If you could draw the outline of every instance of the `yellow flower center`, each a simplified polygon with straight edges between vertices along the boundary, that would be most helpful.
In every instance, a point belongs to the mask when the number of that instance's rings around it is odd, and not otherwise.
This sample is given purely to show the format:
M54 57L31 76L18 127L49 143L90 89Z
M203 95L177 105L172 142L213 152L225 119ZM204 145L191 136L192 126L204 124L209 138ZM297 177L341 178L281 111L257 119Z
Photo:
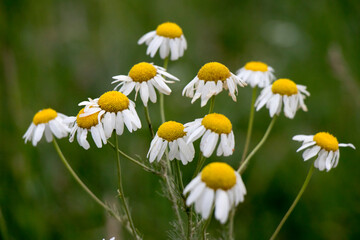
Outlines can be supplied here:
M325 132L320 132L315 135L314 135L313 139L316 143L319 146L324 149L328 151L334 151L338 150L339 146L338 146L339 144L336 137L335 138L332 134Z
M80 110L77 116L77 125L82 128L89 129L93 126L96 126L98 123L98 116L99 112L97 112L91 115L83 117L80 117L80 115L84 113L84 108Z
M155 77L157 73L157 71L155 67L152 64L144 62L142 62L137 64L132 67L129 73L129 77L133 79L132 80L136 82L140 82L147 81Z
M298 90L296 84L292 81L288 79L277 79L272 85L272 92L275 94L285 95L290 96L298 93Z
M170 121L163 123L159 128L157 133L159 137L160 137L170 142L177 139L182 137L186 135L185 131L184 133L184 128L183 124L173 121Z
M254 61L253 61L246 63L245 68L245 69L255 71L259 71L264 72L268 71L268 65L262 62Z
M100 108L108 112L114 112L116 113L128 108L129 104L129 100L123 93L116 91L109 91L105 93L99 98L98 104Z
M33 123L36 125L43 123L47 123L51 120L56 118L57 116L57 112L54 110L50 108L46 108L48 109L44 109L36 113L34 117L33 118Z
M231 76L231 74L228 68L224 65L217 62L211 62L206 64L199 70L198 75L197 75L200 80L209 81L217 81L219 80L224 81Z
M219 162L214 162L209 164L202 170L201 175L201 179L207 186L208 187L214 190L220 189L225 190L231 189L236 183L236 177L234 169L232 167L225 163Z
M224 133L225 134L229 134L232 130L232 125L229 119L223 115L221 114L216 113L212 113L205 116L202 121L202 124L205 128L217 133L220 134Z
M159 24L156 30L156 33L157 35L169 38L179 38L183 34L182 30L177 24L170 22Z

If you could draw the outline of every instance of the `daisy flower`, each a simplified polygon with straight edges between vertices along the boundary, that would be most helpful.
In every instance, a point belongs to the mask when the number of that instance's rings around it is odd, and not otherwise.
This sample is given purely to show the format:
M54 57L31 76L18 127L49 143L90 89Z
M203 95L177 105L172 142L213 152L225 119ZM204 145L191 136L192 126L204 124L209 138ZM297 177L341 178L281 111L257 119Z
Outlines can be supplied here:
M183 56L184 52L187 48L187 43L182 30L177 24L170 22L166 22L159 25L155 31L148 32L144 35L138 40L138 44L140 45L144 43L148 46L146 54L153 58L158 50L162 59L166 58L171 54L170 60L176 60Z
M321 171L325 170L328 171L332 168L335 168L338 164L339 158L340 156L339 147L350 147L355 149L354 145L350 143L344 144L346 143L339 143L336 137L329 133L325 132L320 132L314 135L297 135L293 137L293 140L298 141L303 141L302 146L296 151L298 152L302 150L306 149L302 155L304 162L317 155L318 155L313 165Z
M112 83L119 83L114 90L120 88L119 91L126 95L128 95L135 89L136 94L135 99L139 90L140 90L140 96L142 100L146 108L149 98L151 102L155 103L157 99L156 94L154 87L160 92L167 95L171 94L171 89L165 83L174 83L171 81L165 80L163 76L173 80L179 81L179 79L172 75L166 72L167 71L163 68L150 63L142 62L133 66L130 71L128 75L122 75L114 76L113 79L117 79Z
M76 131L77 133L77 140L80 146L87 150L90 146L87 140L87 135L89 130L95 143L98 148L102 148L102 143L106 144L107 143L104 130L102 125L99 119L99 112L96 112L90 115L83 117L80 116L84 113L85 108L81 109L76 117L69 117L68 121L73 123L73 126L71 130L69 141L73 143Z
M229 90L229 95L232 97L233 101L236 101L237 85L243 87L247 84L238 77L229 71L229 69L224 65L217 62L211 62L204 65L199 71L196 77L186 85L181 94L191 98L192 98L191 104L201 97L201 107L205 106L208 101L211 97L216 95L220 93L224 89Z
M246 193L246 189L241 177L232 167L225 163L219 162L213 162L204 167L204 168L185 188L183 194L190 193L186 201L186 205L189 206L195 202L195 211L200 214L201 214L204 219L208 219L209 216L214 204L215 206L215 218L219 220L223 224L226 222L231 208L236 207L239 203L244 201L244 196Z
M282 108L282 104L284 104L284 112L285 116L291 119L295 116L297 110L300 108L304 111L307 111L307 107L304 103L305 96L310 96L310 93L306 90L306 86L296 84L292 81L288 79L278 79L271 85L264 88L261 92L255 103L255 106L257 111L266 105L269 110L270 116L279 115Z
M170 149L169 154L169 159L172 160L175 158L182 161L183 164L185 165L193 160L195 153L193 143L187 143L188 136L184 130L184 125L180 123L173 121L169 121L162 124L159 128L154 138L151 143L150 148L148 152L147 157L151 163L156 159L159 162L163 155L168 145Z
M187 132L189 137L187 143L193 142L199 138L202 137L200 144L200 149L205 157L210 157L215 149L215 148L220 137L220 142L216 152L217 156L222 156L220 155L228 156L233 154L235 144L234 135L232 129L232 124L228 118L221 114L216 113L212 113L207 115L203 118L196 119L195 121L185 124L185 132Z
M79 116L81 117L85 117L93 114L98 112L98 119L103 125L104 132L107 139L111 137L113 130L116 129L116 135L122 135L124 128L124 124L130 132L135 131L141 127L141 123L139 118L135 109L135 104L130 100L123 93L116 91L109 91L100 96L100 97L93 100L85 101L80 103L79 106L85 105L85 112Z
M25 140L25 144L28 141L32 141L33 146L36 146L41 139L45 132L45 137L47 142L53 141L53 134L57 138L62 138L67 136L70 131L68 124L66 124L64 120L68 117L63 114L57 113L54 109L49 108L41 110L34 115L33 120L23 137Z
M236 73L238 77L242 79L253 88L257 86L261 88L263 88L270 85L275 79L275 77L273 73L274 72L273 68L262 62L252 61L247 63L246 62L245 66L240 69Z

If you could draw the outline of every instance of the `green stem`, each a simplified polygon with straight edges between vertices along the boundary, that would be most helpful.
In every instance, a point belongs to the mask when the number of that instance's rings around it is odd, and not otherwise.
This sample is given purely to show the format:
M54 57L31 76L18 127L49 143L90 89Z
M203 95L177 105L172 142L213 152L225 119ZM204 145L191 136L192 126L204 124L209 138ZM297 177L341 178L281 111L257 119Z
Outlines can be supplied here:
M309 182L313 174L314 168L314 164L312 163L306 178L297 196L291 206L286 213L278 226L275 231L272 235L270 239L270 240L274 240L281 229L283 225L289 216L290 215L300 199L308 185Z
M4 237L1 239L8 240L9 238L9 237L8 233L5 219L2 213L1 207L0 210L0 231L1 235L0 236Z
M118 176L119 192L119 196L123 203L125 212L127 216L133 235L137 240L138 238L137 233L131 216L127 202L124 195L123 184L122 186L121 168L120 157L118 149L118 138L116 134L115 135L115 144L116 148L117 166Z
M188 225L187 240L190 240L192 237L192 205L191 207L187 207L185 204L186 207L186 211L188 219Z
M240 163L241 165L244 161L246 157L248 150L251 138L253 126L254 117L255 109L254 104L255 104L257 88L258 87L254 87L253 90L252 95L252 99L250 109L250 113L248 125L247 134L245 143L242 156L241 163Z
M275 115L269 125L263 137L260 141L247 157L240 166L237 171L241 174L243 173L246 168L247 165L249 161L256 152L257 152L267 139L275 122L277 118L277 116Z
M236 208L234 208L230 211L230 215L229 218L230 216L229 225L229 230L228 234L229 236L229 240L233 240L235 239L234 236L234 219Z
M166 120L165 119L164 102L164 95L161 93L159 93L160 110L161 120L163 124ZM163 68L166 70L167 70L169 59L169 57L166 57L164 60Z
M144 108L145 114L149 129L150 133L152 138L154 138L154 133L153 128L151 123L151 119L149 114L148 107L143 106L145 107Z
M209 108L209 113L208 111L209 114L213 112L215 103L215 95L211 97L210 107Z
M176 169L176 173L177 177L180 190L181 194L183 192L184 188L183 182L182 179L182 175L180 167L179 160L174 159L173 161L176 161L175 167Z
M194 179L200 171L206 159L203 155L201 151L200 154L197 166L193 176Z
M85 190L92 199L107 211L120 222L122 223L123 222L118 214L117 214L108 206L104 203L87 187L78 176L72 168L64 156L55 138L53 138L53 144L57 153L65 166L70 173L78 184Z
M202 229L202 239L205 240L207 239L207 235L206 231L208 226L210 223L212 218L212 214L210 214L210 215L206 221L205 222ZM213 212L213 209L210 211Z
M128 155L119 149L117 149L118 152L123 156L134 163L140 166L146 171L150 172L157 175L161 175L161 173L156 171L153 169L152 169L144 164L133 158ZM109 140L107 141L110 146L115 150L116 150L116 149L115 145L111 142Z

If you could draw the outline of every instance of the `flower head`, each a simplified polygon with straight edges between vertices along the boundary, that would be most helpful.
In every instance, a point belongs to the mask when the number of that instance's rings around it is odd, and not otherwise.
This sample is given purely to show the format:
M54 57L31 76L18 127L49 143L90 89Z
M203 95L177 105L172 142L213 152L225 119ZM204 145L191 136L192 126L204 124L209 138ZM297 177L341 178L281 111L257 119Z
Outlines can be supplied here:
M64 120L68 117L50 108L41 110L34 115L33 120L23 137L25 139L25 143L28 141L32 141L33 146L36 146L41 139L45 132L45 137L47 142L53 141L53 135L59 139L67 136L70 131L68 124Z
M215 149L215 148L220 137L220 142L217 151L217 156L222 156L220 155L228 156L233 154L235 144L234 135L232 129L232 125L229 119L225 116L221 114L216 113L212 113L207 115L203 118L197 119L195 121L185 124L185 130L188 134L189 137L187 141L188 143L196 141L198 138L202 137L200 144L200 149L205 157L210 157Z
M190 193L186 201L187 207L194 203L195 203L195 211L200 214L206 220L209 216L214 203L215 205L215 216L223 225L227 220L230 209L238 205L238 203L244 201L244 196L246 193L246 189L240 175L232 167L225 163L219 162L213 162L204 167L204 168L185 188L183 194Z
M305 149L302 156L305 162L306 161L315 156L318 155L317 159L315 161L313 165L321 171L325 170L328 171L332 168L334 168L337 166L340 156L339 147L350 147L355 149L354 145L350 143L346 144L342 143L339 144L337 138L331 134L327 132L320 132L314 135L297 135L293 137L293 140L298 141L303 141L302 146L296 151L298 152Z
M188 139L187 134L184 130L184 125L180 123L173 121L169 121L162 124L159 128L154 138L151 143L147 156L152 163L155 160L160 161L168 145L170 149L169 154L169 159L172 160L175 158L182 161L183 164L185 165L193 160L195 153L193 143L187 143Z
M144 35L138 40L138 44L140 45L144 43L148 46L146 54L153 58L159 49L160 56L163 60L171 54L170 60L176 60L183 56L184 52L187 48L187 43L182 30L177 24L170 22L166 22L159 25L155 31L148 32Z
M111 83L118 83L114 90L120 88L119 91L126 95L128 95L135 89L136 94L135 99L139 90L140 90L140 96L143 102L144 106L148 106L147 105L149 98L151 102L155 103L157 99L154 87L160 92L167 95L171 94L171 89L165 83L174 83L171 81L165 80L164 76L170 79L178 81L179 79L172 75L166 72L167 71L163 68L150 63L142 62L133 66L130 70L128 75L122 75L114 76L113 79L117 79Z
M289 79L278 79L271 85L264 88L261 92L258 98L255 103L256 109L258 111L264 106L269 109L270 116L279 115L282 108L282 104L284 104L284 112L285 116L291 119L295 116L297 110L300 108L304 111L307 111L307 107L304 103L305 96L310 96L310 93L306 90L306 86L296 84Z
M261 88L263 88L270 85L275 79L275 77L273 73L274 72L273 68L262 62L251 61L251 62L246 63L244 67L243 67L237 71L237 76L242 79L253 88L257 86Z
M124 128L124 124L130 132L135 131L141 127L141 123L139 118L135 109L135 104L130 100L123 93L116 91L109 91L100 96L100 97L93 100L89 98L89 101L84 101L79 104L80 106L85 105L85 112L79 116L84 117L98 113L98 120L102 123L106 139L110 138L112 133L115 128L117 135L122 135Z
M79 111L76 117L69 117L68 121L72 122L73 126L71 130L69 141L73 142L76 132L77 134L77 140L80 146L81 146L86 150L90 148L90 144L87 140L87 135L89 130L95 143L98 148L102 148L102 143L106 144L107 142L102 124L101 124L99 116L99 112L92 113L91 115L82 116L85 112L85 107Z
M247 84L238 77L229 71L229 69L224 65L220 63L216 62L211 62L204 65L199 71L196 77L192 81L187 84L183 90L182 95L192 98L192 103L201 97L201 107L205 106L208 101L211 97L216 95L220 93L223 89L228 89L230 95L234 101L236 101L237 85L243 87Z

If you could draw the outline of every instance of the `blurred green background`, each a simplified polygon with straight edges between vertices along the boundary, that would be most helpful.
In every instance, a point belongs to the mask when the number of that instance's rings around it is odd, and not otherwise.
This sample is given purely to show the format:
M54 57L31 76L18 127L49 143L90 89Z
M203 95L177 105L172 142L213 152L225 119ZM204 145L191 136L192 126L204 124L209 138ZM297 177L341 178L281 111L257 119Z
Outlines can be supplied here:
M114 87L110 84L112 75L127 74L132 65L145 60L162 66L162 60L157 56L153 59L145 55L146 47L137 45L137 39L163 22L172 20L181 26L188 42L188 49L180 60L170 63L168 71L182 80L172 85L173 93L165 99L167 118L185 123L203 116L208 111L207 107L201 109L199 101L191 105L190 100L181 96L182 89L196 74L202 65L210 61L225 63L233 73L248 61L257 60L266 62L276 70L276 76L289 78L308 87L311 95L305 102L310 110L306 113L300 110L292 121L281 115L264 147L258 152L243 176L248 192L244 202L238 208L235 223L236 239L265 239L269 238L296 195L305 178L310 162L304 163L300 155L295 152L300 145L290 139L297 134L313 134L319 131L328 131L334 134L340 142L350 142L360 149L360 82L360 1L289 1L285 0L267 1L263 0L225 1L167 1L163 0L143 1L90 0L86 1L71 0L1 0L0 5L0 89L1 93L0 186L0 226L2 239L101 239L107 236L130 238L73 180L60 161L51 144L41 141L36 148L23 143L22 137L32 120L33 115L42 108L51 107L67 115L76 115L79 110L78 103L89 97L95 98ZM360 153L351 149L341 149L341 159L338 167L327 173L316 171L305 194L279 234L279 239L360 239ZM161 196L159 179L123 159L125 192L129 198L135 224L147 239L166 239L173 215L169 202ZM70 144L66 138L58 141L75 170L94 192L108 203L116 204L116 187L115 154L108 145L98 150L90 139L91 147L87 152L75 142ZM236 148L233 156L226 158L211 157L210 161L227 161L234 167L238 166L245 138L252 89L248 88L240 89L237 104L223 92L216 98L215 111L227 115L232 122L236 140ZM120 137L121 150L145 158L150 142L141 101L137 100L137 110L144 128L132 134L126 133ZM260 140L270 120L268 110L263 109L255 115L252 147ZM160 121L158 104L150 104L151 115L156 129ZM185 171L184 182L189 183L195 162L181 169ZM212 236L217 237L222 226L214 220L210 227Z

